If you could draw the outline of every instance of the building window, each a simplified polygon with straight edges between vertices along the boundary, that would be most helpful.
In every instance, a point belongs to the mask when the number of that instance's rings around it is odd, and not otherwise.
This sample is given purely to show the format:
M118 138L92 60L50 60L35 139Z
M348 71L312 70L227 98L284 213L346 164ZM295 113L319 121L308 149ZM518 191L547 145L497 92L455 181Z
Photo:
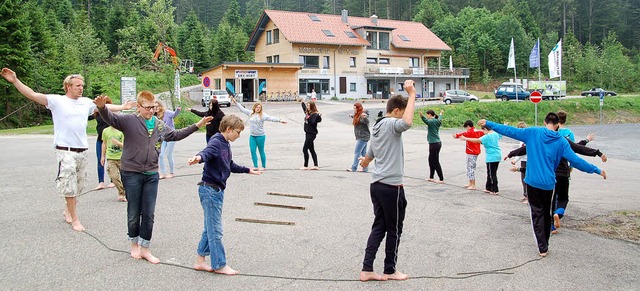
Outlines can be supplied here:
M353 32L349 31L345 31L345 34L350 38L357 38L355 34Z
M320 22L321 20L317 17L319 16L315 15L310 14L308 15L311 20L315 22Z
M335 35L329 30L322 30L322 31L326 36L331 37L335 37Z
M267 31L266 34L266 43L267 45L272 44L272 31Z
M420 65L419 58L415 57L411 57L413 58L409 58L409 67L416 68L420 67Z
M378 61L379 64L388 64L390 63L390 59L388 58L380 58Z
M356 57L350 57L350 67L356 67Z
M319 57L317 56L299 56L299 62L304 64L304 68L319 68Z
M330 57L328 56L323 56L323 69L329 69L330 67Z
M366 48L370 49L374 49L377 50L378 48L378 38L377 40L378 35L377 32L371 31L367 31L366 33L366 37L367 41L371 44Z
M367 58L367 64L377 64L377 58Z
M273 61L271 56L267 56L266 60L267 58L267 63L272 63Z
M279 43L279 29L274 29L273 32L273 43Z
M404 35L399 35L399 38L402 40L407 42L411 40L410 39Z
M280 63L279 59L279 55L274 55L273 58L273 62L276 63Z
M356 83L350 83L350 92L354 92L358 91L356 89Z
M379 40L378 49L383 50L389 50L389 33L387 32L379 32Z
M220 88L221 84L221 79L214 79L214 89L220 89L221 87Z

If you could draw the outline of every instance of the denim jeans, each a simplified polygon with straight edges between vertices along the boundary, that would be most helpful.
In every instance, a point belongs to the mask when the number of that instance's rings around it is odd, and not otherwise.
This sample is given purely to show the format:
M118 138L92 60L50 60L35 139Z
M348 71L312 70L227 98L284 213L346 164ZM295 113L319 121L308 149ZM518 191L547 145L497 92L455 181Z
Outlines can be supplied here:
M353 163L351 167L351 170L355 172L357 170L359 163L359 159L360 157L364 157L366 155L367 147L367 142L369 141L357 139L359 140L356 140L356 144L354 152L354 159ZM367 172L369 168L363 168L363 171Z
M128 226L128 234L129 240L133 243L138 243L140 246L148 248L152 237L153 226L154 222L154 215L156 203L158 188L159 177L158 173L147 175L142 173L126 171L122 171L121 175L128 202L127 208Z
M226 266L226 258L222 238L223 234L221 217L224 197L224 191L209 186L201 185L198 190L202 207L204 212L204 229L202 233L201 239L198 245L197 253L201 256L206 256L210 255L211 267L216 270Z
M104 167L100 162L102 154L102 145L103 141L101 140L97 140L96 145L97 168L98 178L98 182L100 183L104 182Z
M160 173L164 174L168 173L173 174L174 172L174 164L173 153L176 142L174 141L163 141L161 145L161 150L159 156L159 163ZM169 172L165 171L165 157L168 161L169 165Z

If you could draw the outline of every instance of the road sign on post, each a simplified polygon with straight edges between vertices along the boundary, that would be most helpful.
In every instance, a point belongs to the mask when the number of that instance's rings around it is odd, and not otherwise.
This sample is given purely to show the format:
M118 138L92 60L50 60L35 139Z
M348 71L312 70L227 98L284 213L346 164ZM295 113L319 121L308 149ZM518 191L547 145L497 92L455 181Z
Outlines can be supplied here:
M210 87L211 81L209 77L207 76L205 76L202 81L202 83L203 87L208 88Z
M535 105L535 126L537 126L537 122L538 112L537 107L538 103L542 100L542 95L539 91L535 91L530 94L530 101L534 103Z
M536 104L540 102L542 100L542 96L540 92L539 91L535 91L531 93L530 97L530 101Z
M604 101L605 94L604 90L601 89L599 93L599 97L600 115L600 124L604 123L603 122L603 116L602 109Z

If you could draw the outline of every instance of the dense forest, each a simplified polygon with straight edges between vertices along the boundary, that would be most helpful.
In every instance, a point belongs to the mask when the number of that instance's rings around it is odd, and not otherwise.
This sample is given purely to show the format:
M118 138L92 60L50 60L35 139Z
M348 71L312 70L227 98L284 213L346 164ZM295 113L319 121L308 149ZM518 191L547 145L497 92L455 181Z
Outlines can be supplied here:
M547 75L547 54L559 40L563 40L562 79L568 81L570 88L579 89L595 86L627 92L638 91L634 86L640 79L640 0L398 0L172 0L51 0L2 0L0 7L0 66L12 68L25 83L40 92L61 93L61 81L67 74L80 73L86 77L85 97L117 91L119 77L124 74L133 75L154 72L170 87L173 66L169 57L164 56L156 62L151 60L157 45L161 42L175 49L179 58L194 60L196 73L224 61L253 61L253 54L243 51L248 39L264 9L303 11L314 13L339 14L345 8L351 16L368 17L375 14L380 18L418 21L423 23L454 49L443 54L446 59L451 55L455 66L471 68L471 82L488 84L491 80L512 77L514 71L506 69L511 37L515 41L518 78L538 78L537 69L529 68L529 54L536 41L540 39L542 75ZM42 117L44 110L32 105L5 81L0 79L0 128L24 126L45 122ZM19 109L20 114L9 114Z

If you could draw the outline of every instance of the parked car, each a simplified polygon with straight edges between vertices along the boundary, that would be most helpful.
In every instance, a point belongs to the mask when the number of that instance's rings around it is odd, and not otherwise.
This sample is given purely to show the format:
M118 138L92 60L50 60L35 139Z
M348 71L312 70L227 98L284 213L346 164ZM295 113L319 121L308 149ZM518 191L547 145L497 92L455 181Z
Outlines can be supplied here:
M608 91L601 88L591 88L591 90L583 91L581 94L581 96L585 96L589 97L594 96L599 96L600 94L600 92L604 92L604 95L607 96L617 96L617 93L612 91Z
M231 101L228 93L224 90L212 90L212 92L210 97L203 97L201 103L202 107L208 107L211 99L216 99L218 102L220 106L227 105L225 106L230 107L231 103Z
M500 99L503 101L516 100L516 91L517 93L517 100L525 100L529 99L530 92L524 90L521 84L517 84L508 82L504 82L495 90L495 94L496 98Z
M463 90L446 90L443 96L443 100L445 104L457 103L461 103L467 101L479 101L478 97Z

